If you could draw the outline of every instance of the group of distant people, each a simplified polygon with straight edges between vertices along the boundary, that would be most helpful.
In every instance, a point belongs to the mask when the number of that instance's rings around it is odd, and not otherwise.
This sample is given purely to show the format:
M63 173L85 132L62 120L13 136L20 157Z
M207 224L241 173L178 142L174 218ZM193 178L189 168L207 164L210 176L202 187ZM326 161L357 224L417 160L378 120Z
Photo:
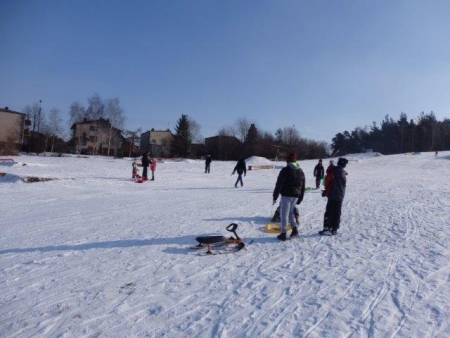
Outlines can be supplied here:
M243 187L243 176L246 176L246 164L244 158L240 158L242 159L239 159L231 175L233 175L237 172L238 176L235 184L235 188L239 187L238 186L238 183L240 183L240 186ZM211 165L212 159L211 155L207 155L205 161L205 173L210 173L210 167Z
M150 159L148 155L148 152L144 152L141 159L141 165L143 169L142 176L139 175L139 173L138 164L136 160L132 162L132 178L134 179L138 179L143 181L147 181L148 179L148 169L150 166L151 174L152 176L150 180L153 181L155 180L155 173L157 165L157 163L156 159Z
M297 161L296 155L293 152L286 157L287 165L279 173L273 193L273 204L276 204L278 197L281 196L280 204L277 209L272 219L272 222L281 220L281 233L276 237L283 241L287 239L287 225L290 224L292 231L289 237L295 237L299 235L298 229L299 221L299 212L297 206L303 201L305 190L305 176ZM322 181L324 185L324 189L321 196L328 198L324 216L323 229L318 233L322 235L336 235L340 225L342 204L345 194L347 173L344 169L349 161L344 158L339 158L335 166L334 161L330 160L329 165L325 171L321 158L314 168L313 174L315 178L316 189L319 189ZM246 165L245 161L242 157L237 163L233 170L232 175L237 172L238 176L234 186L237 188L239 183L242 188L243 182L242 176L246 176ZM210 167L212 160L211 156L207 155L205 162L205 173L210 173Z
M305 190L305 176L303 171L298 164L295 153L290 153L286 159L287 165L279 173L273 193L273 205L277 202L278 197L281 195L279 211L281 222L281 233L276 237L283 242L287 239L287 225L290 224L292 230L290 236L291 238L299 235L298 228L298 211L296 207L303 201ZM345 195L347 173L344 169L349 161L344 158L339 158L336 167L331 159L325 175L321 159L315 167L313 174L316 179L316 189L319 189L321 180L325 178L324 183L325 189L322 193L322 197L327 197L328 199L324 216L323 230L319 231L319 235L336 235L340 225L342 203Z
M281 220L281 233L276 237L283 242L287 239L287 225L290 224L292 229L290 237L294 237L298 236L299 214L297 206L303 201L305 190L305 174L297 162L296 154L292 153L286 157L286 166L282 168L278 176L273 193L273 204L276 204L278 197L281 195L280 204L276 211L272 221ZM321 196L329 198L328 199L324 216L323 229L318 233L322 235L336 235L340 225L341 211L346 187L347 173L344 169L349 161L344 158L339 158L336 166L331 159L329 165L325 171L320 158L314 169L313 174L315 178L316 189L320 189L321 180L325 186ZM142 177L138 175L137 160L132 163L132 177L141 179L145 181L148 180L147 174L149 165L152 174L151 181L155 180L156 160L148 158L148 152L144 152L141 162L143 169ZM246 176L246 164L243 157L237 163L231 175L238 174L234 187L237 188L239 183L243 188L243 176ZM212 160L211 154L205 158L205 173L209 174Z

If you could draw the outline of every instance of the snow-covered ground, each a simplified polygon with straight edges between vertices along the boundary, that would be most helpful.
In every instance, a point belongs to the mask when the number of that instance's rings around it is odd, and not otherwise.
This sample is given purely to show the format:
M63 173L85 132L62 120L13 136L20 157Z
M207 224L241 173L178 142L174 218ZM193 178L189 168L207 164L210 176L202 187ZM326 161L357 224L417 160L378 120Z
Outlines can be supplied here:
M276 235L262 231L275 209L272 205L272 193L278 173L284 162L277 162L275 169L248 171L242 188L233 188L236 177L231 175L235 162L212 162L210 174L204 174L204 161L168 161L158 164L155 181L139 184L131 181L131 159L24 156L14 157L15 164L0 163L0 172L7 173L0 180L0 337L381 337L450 337L450 186L446 180L450 171L450 152L440 152L437 158L432 152L413 155L378 156L357 154L349 155L347 191L339 236L322 238L316 234L321 228L326 201L318 191L309 192L300 206L301 219L300 238L284 242L276 241ZM198 235L216 233L228 236L225 226L233 222L239 223L238 234L251 244L236 254L203 256L190 248ZM314 186L314 161L299 161L307 177L307 186ZM24 183L27 177L51 178L55 180L36 183ZM267 164L269 160L252 157L247 164Z

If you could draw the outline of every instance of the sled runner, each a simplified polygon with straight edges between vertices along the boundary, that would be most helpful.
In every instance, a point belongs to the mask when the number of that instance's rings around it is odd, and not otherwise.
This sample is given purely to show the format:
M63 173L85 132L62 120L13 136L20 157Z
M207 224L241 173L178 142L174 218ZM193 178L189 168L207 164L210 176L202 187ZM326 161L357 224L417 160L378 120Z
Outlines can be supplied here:
M265 231L271 233L281 233L281 223L277 222L270 222L272 223L268 223L264 228ZM291 231L292 230L290 225L287 226L287 231Z
M227 250L222 251L216 253L230 253L239 251L245 247L243 240L237 235L236 231L239 225L235 223L230 223L226 228L226 230L233 233L235 237L231 236L228 238L219 235L211 236L200 236L195 238L198 244L194 249L200 249L206 247L206 254L216 254L211 251L211 248L227 246Z

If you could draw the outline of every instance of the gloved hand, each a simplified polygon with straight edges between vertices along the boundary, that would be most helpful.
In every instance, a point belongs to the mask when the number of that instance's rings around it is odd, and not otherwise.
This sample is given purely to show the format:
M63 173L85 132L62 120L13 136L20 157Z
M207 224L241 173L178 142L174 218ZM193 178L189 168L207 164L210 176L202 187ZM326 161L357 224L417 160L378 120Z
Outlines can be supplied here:
M301 198L299 198L296 203L298 205L303 201L299 199Z
M275 205L277 200L275 198L273 201L273 205Z
M322 191L322 195L321 193L322 197L326 197L325 192L327 191L323 190Z

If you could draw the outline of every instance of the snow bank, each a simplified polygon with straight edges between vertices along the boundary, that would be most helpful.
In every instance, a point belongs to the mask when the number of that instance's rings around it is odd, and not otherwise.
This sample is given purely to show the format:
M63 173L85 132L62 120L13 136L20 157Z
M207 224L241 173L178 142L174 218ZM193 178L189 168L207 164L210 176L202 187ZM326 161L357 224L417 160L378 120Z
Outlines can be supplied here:
M253 156L246 159L245 160L246 164L249 165L272 165L275 163L263 157Z

